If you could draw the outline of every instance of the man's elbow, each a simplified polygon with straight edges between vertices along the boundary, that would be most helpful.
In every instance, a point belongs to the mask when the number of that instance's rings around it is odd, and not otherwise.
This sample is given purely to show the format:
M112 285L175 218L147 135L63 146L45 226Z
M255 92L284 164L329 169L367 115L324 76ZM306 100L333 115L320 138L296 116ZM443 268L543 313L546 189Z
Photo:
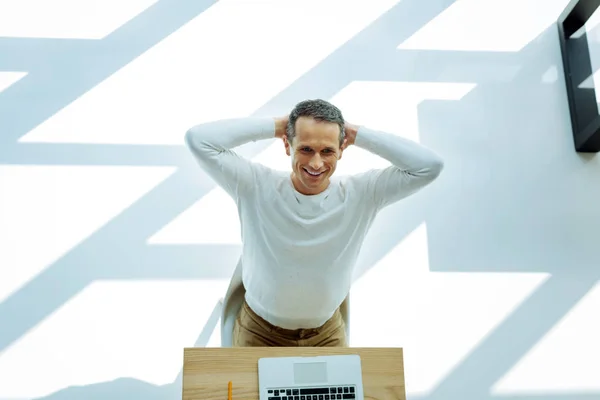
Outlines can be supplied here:
M414 174L418 176L426 182L429 183L437 179L442 172L444 168L444 162L442 158L438 156L433 156Z
M444 168L444 163L443 159L440 158L436 158L430 165L428 174L430 177L432 181L438 178L439 176L442 172Z
M199 159L209 158L221 152L220 148L214 144L213 133L205 124L202 124L193 126L186 131L184 138L185 143L190 151Z
M192 147L193 143L193 139L195 135L195 127L190 127L185 133L184 138L185 142L188 147Z
M196 125L189 128L186 132L184 136L185 144L192 150L197 150L200 146L203 141L203 133L200 125Z

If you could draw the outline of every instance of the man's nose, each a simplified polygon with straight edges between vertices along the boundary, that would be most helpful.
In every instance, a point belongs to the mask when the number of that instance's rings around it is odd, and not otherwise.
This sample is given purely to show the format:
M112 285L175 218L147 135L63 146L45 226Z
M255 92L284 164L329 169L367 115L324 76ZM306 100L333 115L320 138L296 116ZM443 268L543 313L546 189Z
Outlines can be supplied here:
M322 159L321 159L320 155L316 155L312 157L310 162L309 164L312 169L317 170L321 169L323 165Z

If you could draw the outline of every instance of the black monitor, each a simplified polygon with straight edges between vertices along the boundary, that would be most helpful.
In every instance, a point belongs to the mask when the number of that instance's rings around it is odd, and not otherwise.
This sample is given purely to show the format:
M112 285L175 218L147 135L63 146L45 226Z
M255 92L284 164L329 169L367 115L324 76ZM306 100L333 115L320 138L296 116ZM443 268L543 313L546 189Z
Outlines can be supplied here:
M600 15L595 14L600 4L600 0L572 0L561 14L557 22L566 86L569 107L573 132L575 149L579 152L600 152L600 110L594 77L594 73L600 69L600 25L592 28L591 20L596 20ZM600 74L597 79L600 88Z

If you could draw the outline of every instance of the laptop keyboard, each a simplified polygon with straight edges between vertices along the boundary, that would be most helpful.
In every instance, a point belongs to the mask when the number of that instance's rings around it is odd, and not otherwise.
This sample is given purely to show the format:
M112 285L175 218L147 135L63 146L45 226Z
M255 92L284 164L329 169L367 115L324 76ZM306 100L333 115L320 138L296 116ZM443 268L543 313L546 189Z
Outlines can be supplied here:
M340 386L328 387L292 388L268 389L268 400L336 400L355 399L355 386Z

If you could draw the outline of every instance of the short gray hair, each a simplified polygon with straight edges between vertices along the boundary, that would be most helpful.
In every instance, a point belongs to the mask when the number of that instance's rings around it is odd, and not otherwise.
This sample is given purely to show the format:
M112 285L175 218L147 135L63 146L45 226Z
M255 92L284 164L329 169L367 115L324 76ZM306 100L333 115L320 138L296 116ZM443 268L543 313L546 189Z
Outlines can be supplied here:
M345 138L344 126L345 122L342 113L336 106L322 99L315 99L313 100L304 100L296 105L290 114L286 132L287 139L291 142L296 135L295 126L296 122L299 117L311 117L317 121L335 123L340 127L340 134L339 141L340 147L343 143Z

